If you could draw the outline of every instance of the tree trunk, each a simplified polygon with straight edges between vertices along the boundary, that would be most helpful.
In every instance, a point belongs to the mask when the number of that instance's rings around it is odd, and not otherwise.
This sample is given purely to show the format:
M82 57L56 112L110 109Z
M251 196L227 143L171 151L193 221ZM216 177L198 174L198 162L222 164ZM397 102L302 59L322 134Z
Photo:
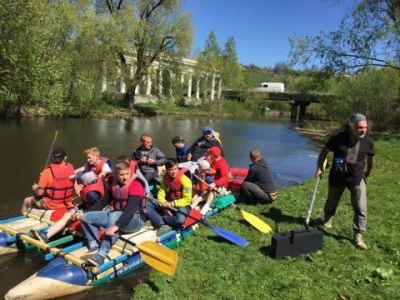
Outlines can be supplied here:
M127 91L124 98L124 103L125 101L126 105L130 112L132 112L134 111L135 99L135 90L137 85L133 85L128 87L127 86Z

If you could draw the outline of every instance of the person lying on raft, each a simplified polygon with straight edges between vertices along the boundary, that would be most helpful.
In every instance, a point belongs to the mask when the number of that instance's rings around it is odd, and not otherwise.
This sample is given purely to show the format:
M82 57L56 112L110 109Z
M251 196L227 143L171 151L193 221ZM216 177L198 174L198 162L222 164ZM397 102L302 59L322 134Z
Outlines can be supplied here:
M213 175L215 175L215 170L210 168L210 163L205 160L198 160L198 177L202 180L197 180L194 177L194 195L191 202L191 208L194 209L198 206L199 203L206 201L207 198L210 191L208 188L209 184L214 183ZM203 215L207 212L204 212Z
M191 209L190 205L192 196L192 183L188 177L184 173L188 170L184 169L179 170L177 160L173 158L168 158L165 164L166 169L166 173L163 178L161 186L158 192L157 198L159 203L157 204L152 201L147 201L146 205L147 215L151 223L158 231L156 236L161 236L175 228L182 227L187 217L178 212L189 213ZM177 213L172 212L167 207L173 207L177 209Z
M117 163L115 169L115 177L108 190L104 198L91 207L86 213L80 216L84 233L88 241L90 251L81 257L87 259L92 265L97 266L103 264L106 256L115 242L118 238L117 232L131 233L141 230L145 217L145 208L146 204L144 183L138 178L136 174L132 174L130 166L127 162L123 161ZM103 228L105 232L101 240L99 239L98 228ZM102 210L112 202L113 204L113 210Z
M208 149L208 155L206 158L210 163L210 167L215 170L214 179L213 183L208 184L208 188L210 192L207 195L206 203L203 207L201 211L202 215L205 215L207 213L210 206L218 191L218 193L226 192L227 187L228 189L229 177L230 169L228 164L224 157L222 157L221 149L215 146Z
M80 176L86 172L93 171L97 175L102 177L106 177L112 173L112 165L111 161L107 158L100 155L100 150L96 147L85 149L84 153L87 157L87 161L85 165L75 170L76 183L74 188L77 195L79 195L82 188L83 187L81 183Z
M96 174L92 171L84 173L81 177L81 180L83 184L83 188L80 193L80 196L83 202L78 206L71 209L63 215L61 219L54 224L45 232L32 229L31 232L36 238L42 242L47 243L50 238L62 230L72 221L76 221L77 217L82 211L87 210L103 198L106 190L108 189L108 185L105 179L95 175Z
M40 175L39 182L32 185L32 189L35 195L24 199L21 209L21 213L24 215L28 214L29 209L34 208L49 210L53 210L74 207L72 202L74 182L75 181L69 178L74 175L74 168L72 164L66 162L67 158L67 151L63 148L57 148L53 151L51 164L46 167Z

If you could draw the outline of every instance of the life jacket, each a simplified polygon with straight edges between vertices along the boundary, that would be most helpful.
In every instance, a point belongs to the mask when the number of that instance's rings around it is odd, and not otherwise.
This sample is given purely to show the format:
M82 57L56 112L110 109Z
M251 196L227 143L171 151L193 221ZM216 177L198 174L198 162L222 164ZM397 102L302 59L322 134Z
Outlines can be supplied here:
M90 207L89 200L88 202L87 195L91 192L96 192L100 194L100 198L102 198L104 196L105 192L104 185L101 178L99 176L97 180L95 183L86 184L83 188L80 193L80 197L81 197L84 203L85 207Z
M136 174L137 168L138 168L138 164L137 161L131 159L129 162L130 168L132 174Z
M179 170L177 175L175 178L171 178L167 173L164 177L163 180L166 185L168 190L168 194L167 196L169 200L170 201L174 201L174 200L182 198L183 194L182 191L183 187L181 183L181 178L188 170L184 168L180 170Z
M114 181L111 186L112 198L113 196L114 202L114 210L122 211L124 210L128 200L129 194L129 187L131 184L135 179L139 181L143 186L144 187L145 185L140 178L139 178L134 174L133 173L131 178L124 186L120 186L120 185L116 179ZM146 199L143 194L140 207L135 213L141 212L140 211L140 210L145 213L146 211Z
M204 191L208 189L208 184L204 183L206 176L213 176L216 174L216 170L212 168L209 169L204 172L200 172L198 176L203 180L202 182L201 180L196 181L195 190L199 192L200 191Z
M96 165L94 166L90 165L87 161L85 168L85 172L89 171L93 171L96 175L99 175L100 174L105 163L108 163L110 160L108 158L104 157L100 157L100 162Z
M74 181L69 178L75 174L74 169L72 165L68 163L62 164L53 164L53 163L48 166L49 167L54 179L50 187L46 187L44 196L54 204L63 207L67 206L72 200Z

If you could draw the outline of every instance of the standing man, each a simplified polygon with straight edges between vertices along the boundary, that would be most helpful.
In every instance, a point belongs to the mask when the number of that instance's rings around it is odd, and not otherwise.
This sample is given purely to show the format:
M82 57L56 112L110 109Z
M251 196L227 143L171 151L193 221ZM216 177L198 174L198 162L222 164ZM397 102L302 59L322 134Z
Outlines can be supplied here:
M354 242L356 246L363 250L368 249L361 236L366 232L367 212L367 203L365 178L369 176L373 167L375 154L373 140L366 136L367 130L367 120L365 116L356 112L351 117L344 130L331 137L320 152L315 176L319 177L324 173L323 164L329 152L333 151L333 161L329 176L329 191L324 210L324 222L326 228L332 228L332 219L336 212L341 197L346 187L350 192L352 205L354 213L353 222L354 238ZM367 167L365 170L365 160L367 160Z
M239 197L249 203L253 202L257 202L269 204L273 202L277 198L278 194L276 183L266 162L263 158L259 149L255 149L250 151L250 158L251 162L248 173L245 179L240 192Z
M136 160L139 166L140 170L150 185L154 178L158 179L158 176L163 172L166 159L165 154L159 149L153 146L153 140L151 135L147 134L142 134L141 139L140 137L141 146L134 151L132 155L132 160Z

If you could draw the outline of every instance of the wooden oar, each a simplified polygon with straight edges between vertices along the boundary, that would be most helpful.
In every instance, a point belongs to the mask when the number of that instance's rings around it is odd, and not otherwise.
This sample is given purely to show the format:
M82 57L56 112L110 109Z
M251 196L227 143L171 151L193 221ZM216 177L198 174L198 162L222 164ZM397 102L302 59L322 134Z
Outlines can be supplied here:
M229 202L231 206L232 206L241 212L244 219L253 226L257 229L263 233L268 233L272 231L272 228L266 223L259 218L254 215L243 210L238 206L232 202L230 201L225 197L225 200ZM208 186L208 183L207 183L201 178L195 174L192 174L193 176ZM216 189L212 189L218 194L220 194Z
M225 239L238 246L244 247L248 245L249 243L247 240L225 229L219 228L215 226L211 225L208 224L205 220L197 218L191 215L181 211L179 211L175 208L170 206L166 208L176 213L180 213L187 217L191 218L197 222L210 228L215 233L219 236ZM154 203L159 204L156 198L146 197L149 199L154 202Z
M162 245L152 241L148 241L138 244L125 238L120 235L115 235L120 239L125 242L137 248L139 251L144 262L155 269L159 271L168 275L174 275L176 270L178 259L178 254L174 251ZM95 224L82 220L81 221L96 227L99 227ZM103 230L105 228L99 228Z
M58 129L57 127L57 129L54 136L49 152L44 166L44 170L46 168L50 161L50 159L53 149L55 142L58 136L59 127Z

